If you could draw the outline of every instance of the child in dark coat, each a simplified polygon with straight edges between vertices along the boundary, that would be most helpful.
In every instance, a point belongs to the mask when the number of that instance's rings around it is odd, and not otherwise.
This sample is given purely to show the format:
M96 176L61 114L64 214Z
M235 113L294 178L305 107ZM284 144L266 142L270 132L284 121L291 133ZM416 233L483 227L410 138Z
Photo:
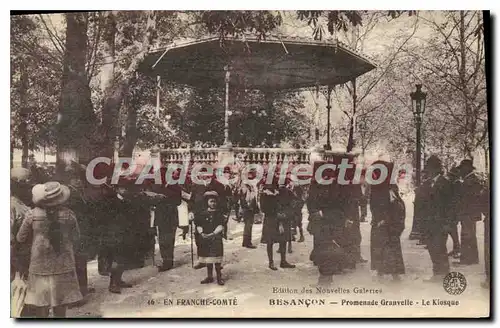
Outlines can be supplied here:
M224 217L222 212L218 208L218 193L214 191L209 191L204 193L204 198L206 202L206 210L200 212L195 218L196 231L200 238L199 252L198 254L200 263L206 264L207 270L207 278L201 281L201 284L205 284L214 282L213 273L213 268L215 264L218 285L224 285L224 281L221 274L222 266L221 266L223 254L223 243L222 238L224 230Z
M278 270L274 264L273 257L273 245L278 242L281 259L280 268L295 268L295 265L291 264L286 261L286 243L291 241L290 223L292 216L291 211L292 191L284 185L279 186L278 181L274 181L272 184L264 185L261 198L261 208L265 215L263 225L261 243L267 244L267 252L270 270Z

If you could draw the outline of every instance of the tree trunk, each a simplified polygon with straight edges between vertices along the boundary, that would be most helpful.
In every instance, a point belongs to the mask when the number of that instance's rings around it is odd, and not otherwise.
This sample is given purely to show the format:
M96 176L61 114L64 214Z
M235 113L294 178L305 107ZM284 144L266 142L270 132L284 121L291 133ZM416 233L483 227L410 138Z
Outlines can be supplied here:
M14 159L15 143L13 139L14 138L11 138L10 147L10 167L11 169L15 166L14 165L13 161Z
M20 76L20 115L19 134L21 137L22 154L21 163L22 167L27 168L28 166L29 149L28 130L27 128L29 111L28 106L27 96L29 85L28 74L25 63L21 63L20 68L21 73Z
M459 48L458 50L460 54L459 79L459 83L462 93L465 110L465 125L466 129L464 139L464 152L466 157L472 158L474 138L475 132L475 125L473 121L473 115L469 96L468 95L468 84L466 76L467 71L466 46L467 39L465 35L466 31L465 24L465 12L460 10L459 39Z
M137 108L131 104L127 100L126 96L124 102L124 107L126 108L127 114L125 132L125 136L123 144L120 150L120 156L125 157L132 157L134 147L135 147L138 138L137 121Z
M90 89L85 68L87 48L87 13L67 13L66 18L67 23L66 36L66 44L63 65L63 73L61 87L61 93L59 113L57 128L57 155L56 170L59 178L64 180L66 177L65 173L72 161L87 163L91 158L92 154L91 147L95 138L95 117L92 106Z
M106 59L107 64L103 65L101 69L101 88L105 95L102 111L102 126L103 144L102 155L103 155L109 158L114 158L114 147L118 129L120 104L122 95L115 94L113 89L115 74L115 51L116 23L115 17L113 12L106 12L104 18L104 56Z
M127 90L140 64L144 59L148 53L152 42L151 33L154 30L156 21L156 17L154 12L145 12L147 20L144 36L142 41L141 50L135 55L128 68L119 74L121 77L119 81L113 81L113 84L108 86L106 89L105 94L106 95L103 106L103 114L106 113L106 121L103 116L103 128L105 135L105 156L113 157L114 149L114 143L118 129L108 121L114 116L118 122L119 110ZM111 126L111 131L106 128Z

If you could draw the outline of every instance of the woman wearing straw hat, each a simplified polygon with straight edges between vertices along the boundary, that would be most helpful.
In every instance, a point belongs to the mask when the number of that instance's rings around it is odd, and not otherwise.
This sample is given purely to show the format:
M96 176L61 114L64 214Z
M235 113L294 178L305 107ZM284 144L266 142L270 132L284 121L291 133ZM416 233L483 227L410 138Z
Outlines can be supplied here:
M73 212L65 206L70 196L69 188L57 182L48 182L44 184L35 185L32 190L33 200L35 208L27 212L26 217L17 235L17 239L20 243L28 242L29 236L32 236L32 242L28 281L28 289L25 303L37 307L37 317L48 317L49 309L52 308L54 317L65 317L67 305L81 300L82 298L76 274L73 247L75 242L79 237L79 228Z

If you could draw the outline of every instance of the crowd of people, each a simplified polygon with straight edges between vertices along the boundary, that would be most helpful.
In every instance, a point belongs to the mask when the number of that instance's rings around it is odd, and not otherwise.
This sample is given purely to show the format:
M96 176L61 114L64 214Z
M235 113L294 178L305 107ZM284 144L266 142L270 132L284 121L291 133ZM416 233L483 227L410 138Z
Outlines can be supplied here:
M459 260L453 263L460 266L479 264L479 257L476 226L478 221L484 220L485 257L485 270L487 279L482 286L489 287L490 258L489 254L490 246L490 204L490 187L487 179L476 172L472 160L468 159L463 160L460 165L452 168L446 173L439 158L435 156L431 156L426 163L423 182L415 191L415 207L412 232L419 238L419 244L427 247L432 263L434 276L429 281L442 281L442 277L450 272L449 256ZM453 239L453 249L448 252L447 245L448 235ZM459 224L461 228L459 236L458 231Z
M143 267L147 256L154 255L155 237L157 236L162 262L158 267L160 273L174 268L174 249L179 227L184 238L190 232L196 245L197 269L206 268L207 275L200 283L225 285L223 274L224 239L228 238L228 219L244 223L242 247L256 249L252 233L257 214L263 213L261 243L266 244L269 270L294 269L295 265L287 261L287 251L292 252L292 241L303 242L305 238L302 225L304 207L309 212L307 230L314 239L310 259L319 271L319 284L331 284L335 275L354 270L359 263L368 262L362 256L360 222L366 221L368 204L371 211L370 266L379 276L390 275L397 281L405 272L404 255L401 248L401 236L405 226L405 205L399 194L397 184L391 184L389 179L378 185L370 185L363 179L361 184L338 184L332 171L323 170L323 179L335 181L330 184L320 184L313 179L310 185L298 184L289 173L281 180L278 172L271 180L265 175L256 183L256 171L250 171L248 180L231 185L222 184L215 176L201 175L202 184L193 183L189 176L184 184L136 184L134 177L122 177L117 184L96 186L87 183L84 171L78 168L66 173L66 180L48 177L43 181L34 181L32 171L22 168L11 169L11 280L17 272L29 283L22 316L48 317L50 308L54 316L64 317L67 306L77 303L94 290L88 284L87 262L97 257L99 274L109 277L109 293L121 293L123 288L132 287L122 278L126 269ZM414 227L429 252L434 274L430 281L441 281L449 271L449 256L460 256L460 265L478 264L476 222L485 216L485 253L487 276L489 280L489 190L475 172L471 161L465 160L456 168L445 174L439 159L432 155L425 165L425 180L416 190ZM446 248L448 233L454 239L454 248L449 254ZM377 161L389 169L388 177L392 177L393 163ZM278 244L279 266L274 263L274 244ZM224 174L228 179L235 173L226 167ZM458 242L457 223L461 224L461 238ZM181 206L188 206L183 217ZM322 163L315 163L315 169Z

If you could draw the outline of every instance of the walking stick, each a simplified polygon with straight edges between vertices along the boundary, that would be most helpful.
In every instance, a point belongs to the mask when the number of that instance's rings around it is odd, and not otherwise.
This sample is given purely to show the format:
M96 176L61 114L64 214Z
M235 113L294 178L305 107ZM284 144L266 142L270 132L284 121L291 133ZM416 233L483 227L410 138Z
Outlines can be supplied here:
M155 211L153 206L151 209L150 207L150 226L149 233L152 233L154 229L153 237L153 241L152 254L151 253L152 259L152 263L155 268L156 264L155 257L156 237L158 236L158 230L157 226L154 225L155 219Z
M156 236L153 236L153 240L154 240L153 244L152 255L152 261L153 267L156 267L155 253L156 243ZM155 227L156 232L157 231L157 227Z
M194 259L193 242L193 222L190 222L190 231L191 247L191 258L192 266L194 269Z

